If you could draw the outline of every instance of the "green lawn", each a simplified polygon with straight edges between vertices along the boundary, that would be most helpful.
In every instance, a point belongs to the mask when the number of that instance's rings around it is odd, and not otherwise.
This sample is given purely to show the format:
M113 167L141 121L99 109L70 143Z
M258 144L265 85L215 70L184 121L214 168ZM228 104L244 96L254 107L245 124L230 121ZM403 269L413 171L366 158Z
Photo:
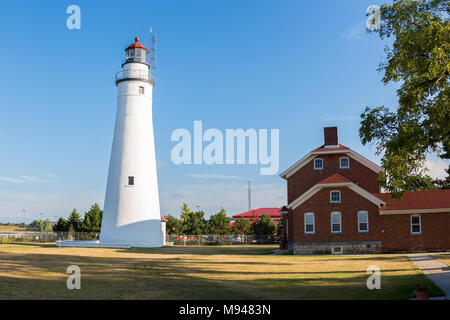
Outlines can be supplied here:
M431 287L433 295L442 295L441 291L418 270L406 256L400 254L390 255L299 256L287 255L267 255L276 246L178 246L154 249L57 248L52 244L2 244L0 248L0 299L408 299L417 284ZM66 267L73 264L81 268L81 290L67 290L66 285ZM368 290L366 286L367 275L366 270L369 265L377 265L382 269L381 290Z

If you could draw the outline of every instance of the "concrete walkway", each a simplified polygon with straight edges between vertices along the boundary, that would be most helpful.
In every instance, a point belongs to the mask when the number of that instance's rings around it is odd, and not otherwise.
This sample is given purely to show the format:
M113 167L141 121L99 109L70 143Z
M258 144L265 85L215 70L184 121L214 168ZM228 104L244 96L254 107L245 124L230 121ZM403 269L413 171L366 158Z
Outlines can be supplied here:
M438 260L428 255L419 253L417 254L408 254L408 257L415 263L417 267L421 269L423 273L439 287L443 290L447 297L450 297L450 267Z

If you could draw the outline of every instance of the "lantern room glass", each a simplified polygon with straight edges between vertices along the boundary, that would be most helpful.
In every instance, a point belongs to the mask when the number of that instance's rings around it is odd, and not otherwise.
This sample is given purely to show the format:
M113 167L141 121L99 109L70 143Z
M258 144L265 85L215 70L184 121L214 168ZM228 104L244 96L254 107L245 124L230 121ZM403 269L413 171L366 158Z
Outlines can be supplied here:
M139 48L130 48L126 50L126 62L136 62L147 63L147 52L145 49Z

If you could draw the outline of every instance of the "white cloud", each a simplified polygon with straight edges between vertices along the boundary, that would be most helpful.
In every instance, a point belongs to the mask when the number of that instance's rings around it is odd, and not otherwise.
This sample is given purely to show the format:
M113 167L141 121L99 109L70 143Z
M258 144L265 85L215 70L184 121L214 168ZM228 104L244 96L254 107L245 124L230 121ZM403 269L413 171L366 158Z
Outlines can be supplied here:
M432 178L437 179L441 179L446 178L447 174L445 170L449 168L449 162L441 159L437 159L433 160L427 159L425 165L425 166L429 171L428 173Z
M47 182L47 180L46 179L42 179L36 176L32 176L22 175L18 178L8 177L0 177L0 180L15 183L28 183L43 182Z
M21 179L14 178L8 177L0 177L0 180L14 183L24 183L25 181Z

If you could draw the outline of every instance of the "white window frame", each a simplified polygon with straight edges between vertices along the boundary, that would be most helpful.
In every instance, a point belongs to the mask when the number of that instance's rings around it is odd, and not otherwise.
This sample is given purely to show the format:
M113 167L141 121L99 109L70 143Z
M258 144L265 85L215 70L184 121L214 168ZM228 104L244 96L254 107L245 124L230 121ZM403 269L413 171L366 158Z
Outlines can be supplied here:
M324 162L323 158L316 158L313 160L313 164L314 170L323 170L324 168ZM316 160L321 160L322 166L323 167L316 167Z
M349 157L343 157L339 158L339 163L340 169L349 169L350 167L350 162ZM348 165L347 167L343 167L342 164L341 160L343 159L347 159Z
M342 200L341 197L341 192L338 190L333 190L331 191L330 192L330 203L335 204L340 204ZM332 196L333 192L338 192L339 196L339 201L333 201Z
M315 234L315 216L313 212L308 212L304 214L304 233L307 234ZM306 225L307 227L306 218L308 216L312 216L313 223L312 221L313 229L313 231L307 231Z
M336 234L342 233L342 216L341 212L335 211L333 213L332 211L330 215L331 229L331 233ZM338 231L333 231L333 215L338 215L339 217L339 222L340 230Z
M414 214L410 216L410 230L412 235L418 235L422 234L422 226L421 215L419 214ZM413 229L413 222L412 224L413 217L418 217L419 219L419 232L414 232Z
M362 210L363 211L358 211L358 232L361 233L368 233L369 231L369 216L368 211ZM361 230L360 226L362 222L360 217L362 214L366 215L367 219L367 230Z

